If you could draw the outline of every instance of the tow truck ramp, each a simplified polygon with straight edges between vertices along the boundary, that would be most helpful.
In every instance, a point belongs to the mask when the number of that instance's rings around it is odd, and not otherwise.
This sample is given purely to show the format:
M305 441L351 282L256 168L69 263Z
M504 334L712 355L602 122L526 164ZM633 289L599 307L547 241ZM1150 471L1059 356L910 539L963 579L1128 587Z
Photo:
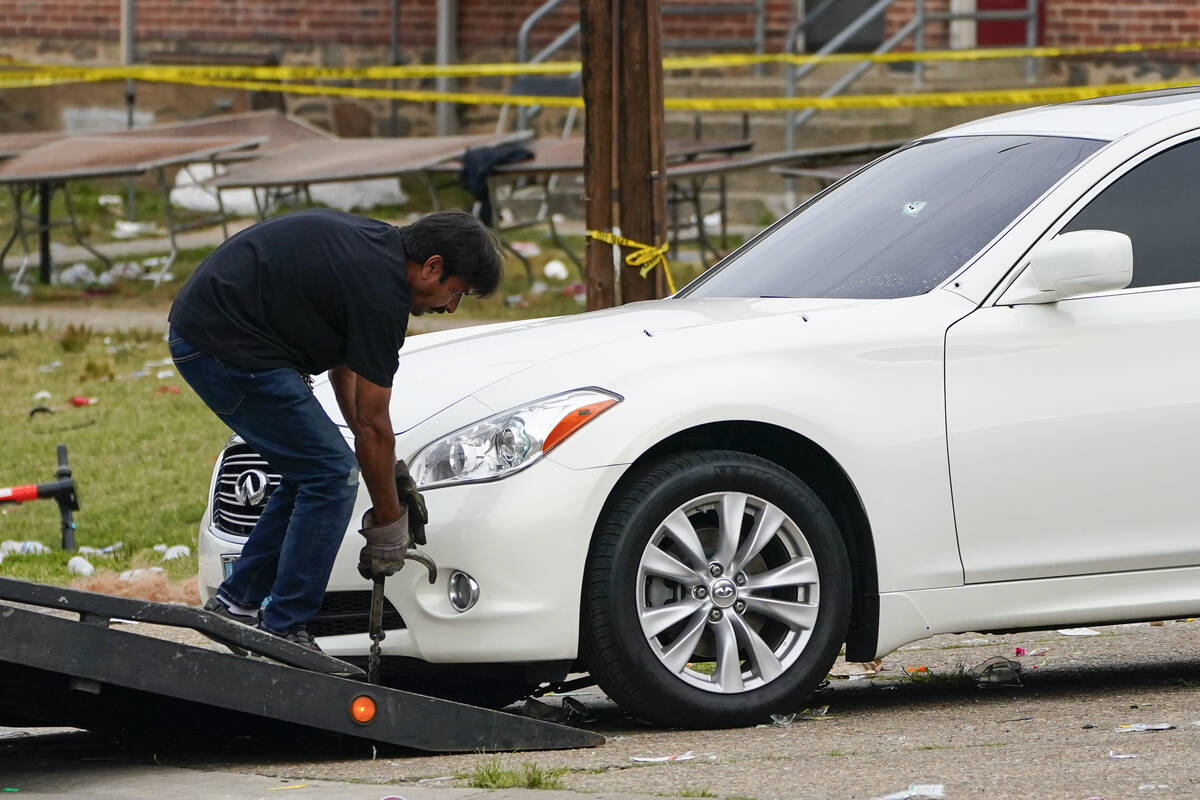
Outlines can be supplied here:
M421 750L439 752L521 751L591 747L605 743L602 734L366 683L361 668L193 607L129 599L0 577L0 726L70 726L106 732L143 734L156 730L246 734L291 726ZM114 619L188 628L262 657L248 657L160 639L110 627ZM78 620L20 607L16 603L78 614Z

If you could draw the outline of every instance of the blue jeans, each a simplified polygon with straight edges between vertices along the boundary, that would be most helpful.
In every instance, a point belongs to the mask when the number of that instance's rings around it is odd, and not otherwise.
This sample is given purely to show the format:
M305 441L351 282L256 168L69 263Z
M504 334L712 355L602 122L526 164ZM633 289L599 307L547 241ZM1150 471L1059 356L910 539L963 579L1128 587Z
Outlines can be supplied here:
M282 479L250 535L230 575L217 590L224 599L241 607L256 608L268 601L262 611L262 626L275 633L290 633L303 628L321 606L331 570L351 516L358 488L358 468L354 453L297 371L287 368L247 370L195 349L172 328L168 336L170 353L179 373L221 420L265 458Z

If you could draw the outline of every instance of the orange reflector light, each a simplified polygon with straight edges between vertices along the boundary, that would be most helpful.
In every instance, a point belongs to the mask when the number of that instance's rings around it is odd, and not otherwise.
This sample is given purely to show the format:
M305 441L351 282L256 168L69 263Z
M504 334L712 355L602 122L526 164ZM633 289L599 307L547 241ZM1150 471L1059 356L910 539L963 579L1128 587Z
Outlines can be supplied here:
M371 723L374 719L376 714L376 703L370 696L357 696L352 702L350 708L350 715L355 722L363 725Z
M547 453L585 424L616 403L616 399L608 399L582 406L570 412L557 423L547 436L542 447L542 452Z

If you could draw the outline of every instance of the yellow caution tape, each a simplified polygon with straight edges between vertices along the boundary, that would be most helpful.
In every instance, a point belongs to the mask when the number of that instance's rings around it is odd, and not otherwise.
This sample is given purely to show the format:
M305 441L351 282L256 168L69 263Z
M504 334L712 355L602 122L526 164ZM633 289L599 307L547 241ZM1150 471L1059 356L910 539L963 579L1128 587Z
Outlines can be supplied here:
M139 65L116 67L84 67L65 65L44 65L16 62L16 66L48 73L89 74L96 71L110 79L170 80L186 77L245 80L381 80L449 77L509 76L527 74L573 74L581 71L582 65L577 61L563 62L377 66L347 68L302 66L164 65ZM731 66L743 66L778 63L796 65L835 63L887 63L988 60L1018 58L1045 58L1195 49L1200 49L1200 39L1176 41L1069 47L1037 47L893 52L880 54L844 53L823 55L803 54L724 54L662 59L663 69L668 71Z
M152 82L181 83L191 85L238 89L250 91L270 91L309 95L324 95L353 97L365 99L392 99L416 102L446 102L479 105L483 104L584 108L582 97L549 97L523 96L501 94L379 89L355 87L337 87L292 83L155 77L145 81Z
M1071 101L1133 92L1148 91L1197 85L1197 80L1193 79L1131 84L1112 84L1097 86L1073 86L957 92L937 92L885 95L848 95L827 98L817 97L780 98L776 97L666 98L664 108L717 111L775 111L805 109L854 109L920 107L959 107L983 105L1038 105Z
M670 270L666 253L669 248L669 242L659 246L650 245L608 232L593 230L587 230L587 236L610 245L632 248L632 252L626 255L624 261L631 267L640 268L639 275L645 278L657 266L661 264L670 293L674 294L676 290Z
M665 98L664 107L670 110L745 111L781 111L813 108L821 110L922 107L960 107L980 105L1037 105L1093 98L1131 92L1156 90L1196 85L1196 79L1093 86L1071 86L961 92L937 92L898 94L846 95L835 97L794 97ZM344 96L366 99L393 99L414 102L445 102L474 105L483 104L569 108L584 108L583 98L539 96L320 86L308 84L243 81L194 80L182 79L156 79L161 82L175 82L252 91L272 91L306 95Z
M445 92L348 86L330 86L300 83L208 77L204 71L236 73L240 68L147 67L64 68L47 71L0 69L0 89L45 86L64 83L121 80L132 77L149 82L176 83L251 91L270 91L304 95L341 96L365 99L391 99L412 102L445 102L474 105L500 105L584 108L581 97L514 95L498 93ZM665 109L703 111L780 111L806 109L851 109L993 105L1033 105L1084 99L1136 91L1145 91L1196 85L1196 79L1092 86L1048 87L971 91L894 94L847 95L833 97L765 97L665 98ZM1150 45L1128 45L1123 52L1138 47L1146 50ZM1173 43L1178 48L1199 42ZM1040 48L1064 53L1065 48ZM1010 53L1028 52L1011 48Z

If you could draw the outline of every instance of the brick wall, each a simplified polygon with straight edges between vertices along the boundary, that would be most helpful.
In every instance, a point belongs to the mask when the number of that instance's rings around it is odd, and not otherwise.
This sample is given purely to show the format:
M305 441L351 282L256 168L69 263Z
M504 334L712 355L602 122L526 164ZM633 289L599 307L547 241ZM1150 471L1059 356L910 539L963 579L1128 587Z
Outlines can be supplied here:
M1046 45L1102 45L1116 42L1157 41L1200 38L1200 4L1195 0L1124 0L1120 2L1098 2L1094 0L1054 0L1046 6Z
M252 42L264 46L330 44L388 46L391 34L391 0L136 0L136 38L140 41L168 41L198 49L211 42ZM0 0L0 38L115 39L119 36L120 0ZM542 0L460 0L459 46L465 53L476 51L513 50L520 25ZM664 14L664 37L728 38L753 36L753 19L746 14L681 15ZM437 0L400 0L399 41L403 47L431 51L435 44ZM548 42L578 18L578 4L568 2L534 29L534 47ZM773 49L780 48L794 12L791 0L768 0L768 31ZM695 0L665 0L664 6L684 2L695 5Z
M916 0L896 0L886 13L884 39L889 38L914 17L916 8ZM925 25L925 34L924 49L942 49L948 47L948 24L944 22L932 22ZM948 12L949 0L926 0L925 4L926 12ZM897 50L912 50L912 39L910 36Z
M1141 41L1159 41L1200 38L1200 0L1042 0L1044 8L1044 27L1042 41L1046 46L1069 45L1097 45ZM886 36L895 32L915 14L915 0L897 0L887 13ZM948 24L931 22L926 28L926 48L945 47L948 41ZM929 11L947 11L948 0L925 0Z
M137 0L137 39L170 49L210 50L229 45L255 50L280 49L286 58L317 46L320 60L329 60L330 48L347 47L379 49L376 64L385 57L392 25L390 0ZM1200 0L1045 0L1045 45L1069 45L1200 37ZM0 0L0 51L6 38L115 43L118 37L120 0ZM460 0L459 47L466 62L510 58L520 24L542 0ZM688 37L710 39L747 38L753 35L753 18L742 14L687 16L669 13L670 5L721 0L664 0L664 37L668 40ZM437 0L400 0L399 42L411 59L431 60L435 41ZM767 0L768 51L780 49L794 14L795 0ZM577 3L567 3L536 28L532 43L535 49L548 41L577 19ZM886 15L886 35L891 35L914 15L916 0L897 0ZM948 45L948 26L945 22L926 25L926 48L940 48ZM950 0L925 0L929 11L946 11Z

